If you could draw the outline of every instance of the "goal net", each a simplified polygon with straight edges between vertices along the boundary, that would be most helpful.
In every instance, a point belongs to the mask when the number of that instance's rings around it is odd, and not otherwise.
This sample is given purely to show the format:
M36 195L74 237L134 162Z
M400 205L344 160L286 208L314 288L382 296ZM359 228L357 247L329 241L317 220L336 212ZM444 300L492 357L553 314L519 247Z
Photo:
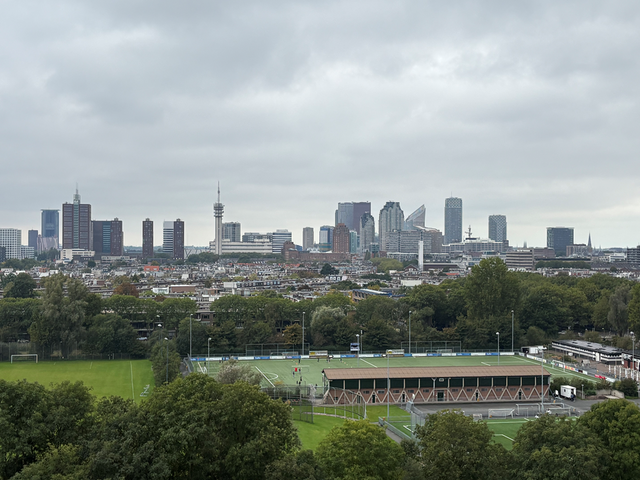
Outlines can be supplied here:
M488 418L509 418L507 417L513 418L514 410L515 409L489 409L488 412Z
M38 354L12 354L11 357L11 363L23 362L38 363Z

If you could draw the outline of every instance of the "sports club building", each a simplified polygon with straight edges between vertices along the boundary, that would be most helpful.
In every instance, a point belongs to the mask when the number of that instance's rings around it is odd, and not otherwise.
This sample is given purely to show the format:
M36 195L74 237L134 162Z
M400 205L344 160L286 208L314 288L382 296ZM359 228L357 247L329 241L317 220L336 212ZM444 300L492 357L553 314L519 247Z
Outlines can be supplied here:
M351 404L364 402L368 404L404 403L411 399L416 403L457 402L537 401L541 400L541 392L548 396L550 377L550 373L540 366L478 366L456 367L396 367L388 369L389 377L385 368L327 368L323 370L325 393L323 401L324 405ZM386 389L389 381L390 389Z

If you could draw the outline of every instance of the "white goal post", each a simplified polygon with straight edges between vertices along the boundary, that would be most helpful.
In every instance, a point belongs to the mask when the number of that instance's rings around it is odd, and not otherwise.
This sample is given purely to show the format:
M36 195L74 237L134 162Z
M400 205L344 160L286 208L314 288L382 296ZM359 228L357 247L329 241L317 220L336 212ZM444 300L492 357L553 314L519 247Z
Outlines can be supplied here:
M14 358L16 358L18 362L19 360L20 362L20 358L24 358L28 361L29 358L33 358L35 359L35 363L38 363L38 354L12 354L11 357L11 363L14 363Z

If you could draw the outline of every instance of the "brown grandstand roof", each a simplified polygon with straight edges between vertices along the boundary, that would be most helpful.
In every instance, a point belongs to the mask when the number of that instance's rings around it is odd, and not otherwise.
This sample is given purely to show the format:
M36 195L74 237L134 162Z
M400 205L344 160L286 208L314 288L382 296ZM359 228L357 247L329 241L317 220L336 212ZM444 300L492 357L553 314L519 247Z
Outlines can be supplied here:
M389 378L440 378L463 377L521 376L537 376L541 374L541 367L533 365L528 366L477 366L455 367L395 367L389 368ZM324 368L323 373L328 380L366 379L387 378L387 368ZM551 375L548 371L543 370L545 376Z

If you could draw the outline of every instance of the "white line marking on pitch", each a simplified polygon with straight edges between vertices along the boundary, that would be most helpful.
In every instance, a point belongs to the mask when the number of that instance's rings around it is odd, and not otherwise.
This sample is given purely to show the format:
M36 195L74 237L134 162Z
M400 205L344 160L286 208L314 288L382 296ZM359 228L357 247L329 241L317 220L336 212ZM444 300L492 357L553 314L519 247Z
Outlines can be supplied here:
M254 366L272 386L275 387L275 386L271 381L258 367L254 365Z
M508 439L513 442L514 442L514 439L511 438L503 434L496 434L496 436L502 436Z
M377 366L363 359L360 359L364 362L374 367L374 368L378 368Z
M544 367L549 369L559 371L563 374L574 376L585 379L585 377L590 378L592 376L574 372L570 370L559 368L561 367L556 367L551 364L544 364ZM532 363L538 365L541 363L532 359L523 358L522 360L528 363Z
M482 364L487 366L491 366L492 365L484 362L481 362Z
M132 363L130 360L131 381L132 391L132 399L136 400L135 399L134 388L133 378L133 374Z

